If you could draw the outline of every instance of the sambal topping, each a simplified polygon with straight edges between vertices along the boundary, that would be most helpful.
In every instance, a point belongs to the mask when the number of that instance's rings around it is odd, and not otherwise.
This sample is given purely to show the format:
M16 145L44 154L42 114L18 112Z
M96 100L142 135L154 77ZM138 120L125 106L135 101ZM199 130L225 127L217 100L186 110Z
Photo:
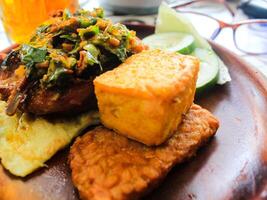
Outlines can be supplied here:
M137 37L135 32L127 29L123 24L117 23L112 23L111 20L104 18L104 13L102 8L97 8L92 11L79 10L72 14L67 10L57 12L56 14L37 28L34 34L28 42L19 46L6 57L1 66L1 77L7 79L12 83L8 89L4 88L5 94L3 95L8 102L7 111L7 115L13 115L18 107L23 111L39 114L59 113L77 110L76 106L86 108L87 102L93 92L90 85L84 82L91 82L96 76L117 66L130 56L147 48L147 46L143 45ZM87 93L81 97L72 95L80 84L88 89ZM63 108L61 101L53 101L50 97L58 93L65 103ZM13 71L17 82L13 81L12 75Z
M106 70L107 61L103 61L101 54L107 53L112 55L107 55L106 58L116 56L118 64L134 53L141 51L146 48L143 44L139 43L134 31L130 31L122 24L118 23L114 24L108 19L104 18L104 13L102 8L97 8L92 11L78 10L76 13L72 14L67 10L60 12L37 28L36 32L27 44L21 45L19 50L22 63L26 66L26 77L32 80L39 80L42 87L47 88L58 87L63 86L72 81L72 78L78 77L85 79L90 76L99 74Z

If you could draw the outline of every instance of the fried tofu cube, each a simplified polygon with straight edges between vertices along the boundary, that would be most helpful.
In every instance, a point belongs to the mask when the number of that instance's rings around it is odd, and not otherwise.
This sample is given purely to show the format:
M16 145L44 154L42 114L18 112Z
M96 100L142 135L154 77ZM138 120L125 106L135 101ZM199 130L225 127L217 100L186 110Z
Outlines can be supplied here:
M160 50L148 50L134 55L129 58L122 64L118 67L99 76L94 80L95 92L97 98L101 121L107 127L114 130L120 134L150 146L160 144L167 140L174 133L181 121L182 115L186 113L192 104L194 97L196 86L197 75L199 70L199 60L194 57L181 55Z

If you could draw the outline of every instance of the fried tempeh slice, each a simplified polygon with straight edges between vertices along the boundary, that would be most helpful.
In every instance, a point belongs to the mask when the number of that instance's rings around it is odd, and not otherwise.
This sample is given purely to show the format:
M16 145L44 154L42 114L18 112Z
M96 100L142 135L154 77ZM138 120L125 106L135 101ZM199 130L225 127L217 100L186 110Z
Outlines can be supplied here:
M137 199L146 194L158 185L161 180L163 179L173 166L193 156L199 147L205 143L210 137L214 135L219 125L218 120L208 111L197 105L193 105L183 119L182 123L175 134L171 138L161 145L156 147L149 147L140 143L119 135L112 131L103 127L99 127L78 138L71 148L69 159L72 172L72 179L79 192L81 199L86 200L120 200Z

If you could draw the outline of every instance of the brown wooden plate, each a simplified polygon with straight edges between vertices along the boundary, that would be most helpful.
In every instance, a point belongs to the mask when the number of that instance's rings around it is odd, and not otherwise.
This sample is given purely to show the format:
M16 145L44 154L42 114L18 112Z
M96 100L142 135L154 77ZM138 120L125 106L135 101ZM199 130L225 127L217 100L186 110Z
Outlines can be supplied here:
M267 164L267 124L265 121L267 118L267 82L263 76L241 60L240 58L224 48L210 41L213 48L229 68L233 80L225 85L216 87L211 91L196 100L197 103L208 109L218 117L220 121L220 127L216 135L207 146L203 147L192 160L174 168L169 174L161 185L148 196L143 199L163 200L192 199L206 200L237 199L267 199ZM72 184L70 177L70 170L67 163L67 156L69 149L65 149L55 155L52 159L47 162L47 168L43 168L23 179L14 177L0 167L0 200L73 200L78 199L78 195ZM136 30L140 37L153 33L153 27L139 25L129 27Z

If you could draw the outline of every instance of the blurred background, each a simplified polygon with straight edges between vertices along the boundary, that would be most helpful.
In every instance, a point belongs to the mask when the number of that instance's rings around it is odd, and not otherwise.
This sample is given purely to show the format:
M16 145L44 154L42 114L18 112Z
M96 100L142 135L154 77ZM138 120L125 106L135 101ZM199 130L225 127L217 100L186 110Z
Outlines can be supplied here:
M28 39L32 31L39 24L46 19L56 10L64 8L69 8L72 12L79 7L86 9L90 9L101 6L106 9L106 15L114 21L123 22L145 23L151 25L155 24L157 14L157 10L162 0L82 0L26 0L0 0L0 14L1 18L0 27L0 50L5 49L13 43L21 43ZM170 6L174 7L178 5L189 3L188 5L178 8L177 11L182 12L191 11L205 14L210 16L195 15L191 13L187 16L203 37L210 39L212 32L219 26L215 19L228 23L236 23L248 19L267 19L267 0L207 0L203 0L190 4L191 0L165 0ZM243 26L237 33L234 41L232 28L224 28L214 41L229 49L245 59L267 76L267 54L256 55L248 54L238 49L234 43L235 40L239 45L243 45L241 49L250 49L255 46L256 42L267 48L267 24L256 24L252 26Z

